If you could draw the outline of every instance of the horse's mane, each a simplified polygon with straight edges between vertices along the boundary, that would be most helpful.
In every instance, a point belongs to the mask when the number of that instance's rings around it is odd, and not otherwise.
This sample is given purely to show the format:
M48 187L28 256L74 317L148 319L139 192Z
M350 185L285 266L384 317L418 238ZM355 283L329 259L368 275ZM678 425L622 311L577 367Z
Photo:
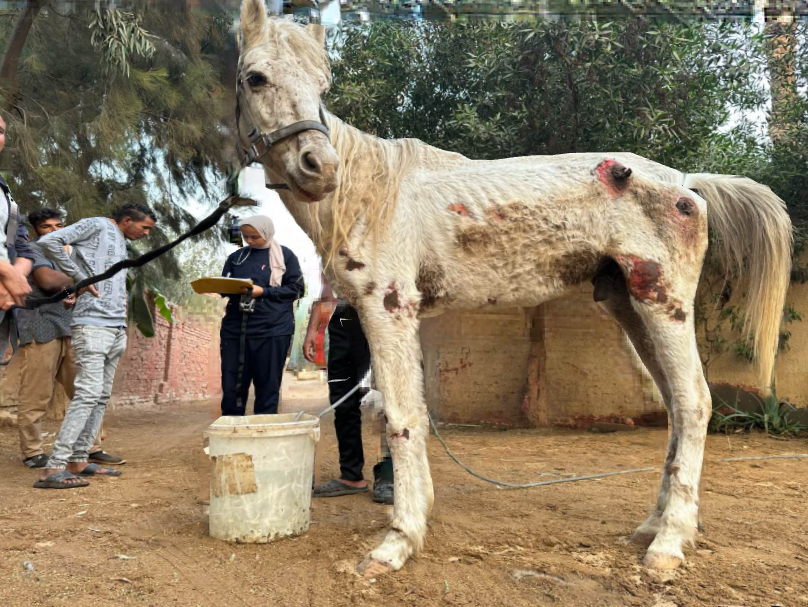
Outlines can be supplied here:
M384 140L352 127L330 113L326 113L326 121L331 134L331 141L340 159L339 184L336 191L329 197L330 209L324 208L320 202L307 205L312 232L311 236L326 268L333 260L334 254L346 243L354 226L361 222L363 230L360 244L370 237L375 245L385 233L398 201L402 180L414 166L437 167L466 158L459 155L434 148L416 139ZM281 52L289 52L302 59L309 68L322 70L331 84L330 66L327 53L305 29L298 24L284 19L273 18L268 21L267 35L275 40ZM330 222L330 234L327 226Z

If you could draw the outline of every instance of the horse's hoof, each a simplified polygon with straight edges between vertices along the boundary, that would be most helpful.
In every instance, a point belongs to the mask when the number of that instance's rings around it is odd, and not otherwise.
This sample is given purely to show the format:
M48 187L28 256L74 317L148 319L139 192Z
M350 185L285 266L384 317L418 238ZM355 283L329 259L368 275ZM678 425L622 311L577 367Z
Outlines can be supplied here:
M371 558L367 558L356 567L356 571L366 579L374 578L380 575L388 573L392 571L392 567L388 564L382 563Z
M674 556L657 553L647 553L644 558L643 563L647 568L657 570L674 570L680 567L683 561L681 558Z
M640 546L647 549L655 539L656 534L651 533L647 532L643 532L637 531L631 537L631 542Z

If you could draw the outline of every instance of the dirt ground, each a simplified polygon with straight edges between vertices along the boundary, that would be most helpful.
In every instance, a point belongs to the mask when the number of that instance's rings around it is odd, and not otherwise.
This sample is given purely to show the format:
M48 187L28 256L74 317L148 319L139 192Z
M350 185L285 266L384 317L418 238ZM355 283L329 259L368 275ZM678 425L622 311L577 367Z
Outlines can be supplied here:
M424 552L399 572L368 582L353 574L353 567L380 538L390 511L366 494L313 501L311 530L304 536L264 545L231 545L208 537L200 495L202 433L212 416L209 402L115 411L108 416L106 450L127 457L122 478L98 479L85 489L48 492L31 487L36 473L23 467L18 458L16 428L0 428L0 457L5 469L0 486L0 606L48 605L95 606L127 605L180 606L502 605L629 606L808 606L808 460L772 460L723 463L716 460L729 457L808 452L808 440L778 441L758 435L711 436L708 442L701 499L703 531L680 572L660 574L641 567L641 549L625 541L654 503L667 431L642 429L611 434L445 428L444 436L457 455L482 474L517 483L554 478L540 473L579 474L655 466L657 471L523 490L503 490L472 478L451 461L433 436L429 441L436 500ZM284 408L318 410L327 403L319 386L297 388L290 384L284 392ZM337 471L335 438L331 418L323 423L324 456L317 466L325 478ZM366 431L366 474L370 475L378 447L378 436Z

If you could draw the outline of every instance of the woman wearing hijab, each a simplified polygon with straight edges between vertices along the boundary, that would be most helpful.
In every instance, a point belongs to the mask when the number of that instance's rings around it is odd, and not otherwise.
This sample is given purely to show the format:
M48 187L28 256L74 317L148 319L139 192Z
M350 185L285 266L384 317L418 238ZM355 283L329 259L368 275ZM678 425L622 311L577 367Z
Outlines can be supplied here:
M228 257L223 270L224 277L252 280L253 312L242 311L240 295L230 295L221 329L222 399L222 415L244 415L251 382L255 387L254 414L277 414L280 386L286 358L295 329L293 303L304 295L304 282L298 259L288 248L279 245L274 239L274 225L269 217L258 215L242 220L240 229L245 246ZM246 287L243 294L250 293Z

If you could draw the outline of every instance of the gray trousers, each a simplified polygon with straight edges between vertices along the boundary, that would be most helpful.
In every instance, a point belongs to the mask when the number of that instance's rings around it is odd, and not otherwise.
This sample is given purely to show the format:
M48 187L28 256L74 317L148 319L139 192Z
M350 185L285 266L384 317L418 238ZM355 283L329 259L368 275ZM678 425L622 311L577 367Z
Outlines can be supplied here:
M75 381L75 395L67 410L47 465L48 468L65 468L68 462L84 462L88 460L90 449L101 426L105 410L111 394L116 368L126 348L127 339L126 328L111 328L86 325L72 327L72 345L74 350L77 373Z

